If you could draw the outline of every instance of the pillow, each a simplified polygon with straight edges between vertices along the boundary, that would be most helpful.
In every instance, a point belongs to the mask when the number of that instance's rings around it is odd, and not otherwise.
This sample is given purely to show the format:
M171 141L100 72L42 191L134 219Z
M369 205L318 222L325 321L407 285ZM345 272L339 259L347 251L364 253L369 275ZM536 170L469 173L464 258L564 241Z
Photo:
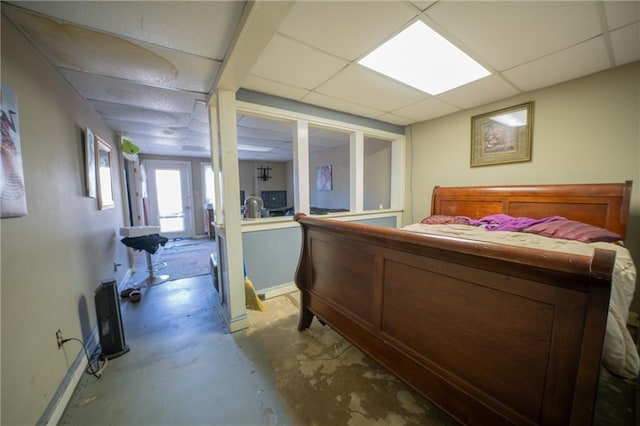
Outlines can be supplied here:
M525 229L524 232L531 233L553 238L575 240L587 243L594 242L615 242L623 240L621 236L608 230L577 221L567 220L558 220L550 222L537 224Z
M469 219L465 217L461 216L439 215L434 215L423 218L420 223L425 224L462 224L469 225Z

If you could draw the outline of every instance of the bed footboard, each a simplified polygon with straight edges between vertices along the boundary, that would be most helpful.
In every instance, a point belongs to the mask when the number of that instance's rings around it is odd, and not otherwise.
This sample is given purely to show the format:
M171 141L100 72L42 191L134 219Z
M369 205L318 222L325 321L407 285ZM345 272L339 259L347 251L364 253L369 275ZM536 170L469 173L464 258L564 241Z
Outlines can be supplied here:
M395 229L308 217L299 213L295 218L303 228L302 248L295 282L301 293L299 331L309 327L314 316L326 323L396 376L459 422L465 424L591 424L594 410L615 252L597 249L592 258L445 237L418 235Z

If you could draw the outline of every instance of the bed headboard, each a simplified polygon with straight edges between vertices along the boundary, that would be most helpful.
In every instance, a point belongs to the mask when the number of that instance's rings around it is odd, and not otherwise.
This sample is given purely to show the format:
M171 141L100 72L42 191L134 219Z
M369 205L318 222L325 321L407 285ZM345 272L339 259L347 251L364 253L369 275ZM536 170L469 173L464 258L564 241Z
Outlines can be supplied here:
M502 213L517 217L539 218L557 215L603 228L625 237L630 204L632 181L622 183L604 184L568 184L546 185L503 186L441 187L437 186L433 189L431 214L467 216L476 219L493 214Z

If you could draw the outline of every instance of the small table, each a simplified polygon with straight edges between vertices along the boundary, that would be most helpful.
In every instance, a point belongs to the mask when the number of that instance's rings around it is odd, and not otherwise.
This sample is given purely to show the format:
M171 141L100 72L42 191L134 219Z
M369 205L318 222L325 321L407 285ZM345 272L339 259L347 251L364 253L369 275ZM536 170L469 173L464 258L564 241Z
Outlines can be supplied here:
M120 235L125 237L120 241L128 247L138 250L144 250L146 255L147 269L149 276L135 285L140 285L144 284L148 287L163 283L169 279L169 275L155 275L155 270L150 255L155 253L160 245L164 246L168 239L159 235L160 230L160 226L132 226L130 227L124 227L120 228Z

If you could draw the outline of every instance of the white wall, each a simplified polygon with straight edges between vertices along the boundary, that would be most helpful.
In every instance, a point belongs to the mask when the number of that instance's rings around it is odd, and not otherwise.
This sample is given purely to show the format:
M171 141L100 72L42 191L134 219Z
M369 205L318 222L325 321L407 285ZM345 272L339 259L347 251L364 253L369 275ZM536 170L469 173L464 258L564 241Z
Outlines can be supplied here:
M363 206L364 210L372 210L380 208L390 208L391 180L391 161L392 157L391 148L391 142L370 139L365 141L364 148L364 183Z
M124 220L117 149L112 151L115 208L98 212L96 199L83 196L84 173L81 129L86 125L115 148L115 136L110 130L50 65L3 17L2 21L1 68L2 82L15 90L18 103L22 152L28 211L28 216L0 220L1 240L2 412L1 424L35 424L44 412L81 348L74 342L65 343L63 351L57 349L55 330L60 327L65 337L88 338L96 324L93 294L102 279L114 277L119 281L123 278L127 262L126 250L118 234ZM123 265L115 273L114 261Z
M635 63L562 84L532 92L503 101L411 126L408 130L407 181L407 210L404 223L418 221L429 213L431 192L434 186L563 183L596 183L634 181L630 218L626 244L640 267L640 63ZM470 168L470 122L472 116L529 101L535 101L532 153L532 160L528 162ZM640 297L637 289L632 311L640 312Z
M310 191L309 192L310 206L319 208L346 209L350 209L350 175L349 146L347 146L327 150L320 153L310 155L309 164L310 169L309 174ZM317 176L317 168L323 166L328 166L332 166L332 191L318 191L316 178Z

